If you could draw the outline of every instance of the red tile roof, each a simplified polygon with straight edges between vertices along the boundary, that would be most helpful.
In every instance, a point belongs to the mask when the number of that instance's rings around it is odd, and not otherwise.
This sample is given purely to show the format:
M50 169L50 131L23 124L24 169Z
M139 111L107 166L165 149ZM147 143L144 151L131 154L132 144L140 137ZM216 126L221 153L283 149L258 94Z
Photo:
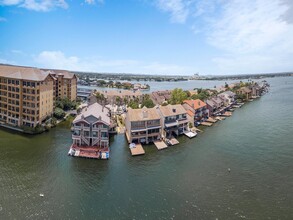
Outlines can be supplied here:
M193 115L194 117L194 114L191 110L187 110L187 114L192 117Z
M192 108L196 110L203 107L206 107L206 103L205 103L199 99L195 99L197 100L184 100L184 104L185 103L192 107Z

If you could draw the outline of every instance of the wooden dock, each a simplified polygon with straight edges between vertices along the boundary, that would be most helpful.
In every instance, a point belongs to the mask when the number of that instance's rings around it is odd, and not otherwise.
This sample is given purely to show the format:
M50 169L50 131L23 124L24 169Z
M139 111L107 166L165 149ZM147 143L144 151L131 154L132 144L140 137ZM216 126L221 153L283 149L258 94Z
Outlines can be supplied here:
M172 146L175 145L179 144L179 142L176 138L172 137L169 141L169 142Z
M217 116L216 119L221 121L227 119L225 117Z
M207 122L201 122L201 125L208 126L209 126L209 127L213 125L213 123Z
M154 143L158 150L166 149L168 146L166 145L167 144L162 141L155 141Z
M131 148L130 149L132 156L136 156L145 154L145 152L141 144L135 144L135 147Z
M205 121L212 123L216 123L217 121L217 120L210 117Z
M195 127L194 127L190 129L192 130L190 131L195 132L204 132L202 130Z
M228 112L228 111L224 113L223 116L229 117L232 116L232 112Z

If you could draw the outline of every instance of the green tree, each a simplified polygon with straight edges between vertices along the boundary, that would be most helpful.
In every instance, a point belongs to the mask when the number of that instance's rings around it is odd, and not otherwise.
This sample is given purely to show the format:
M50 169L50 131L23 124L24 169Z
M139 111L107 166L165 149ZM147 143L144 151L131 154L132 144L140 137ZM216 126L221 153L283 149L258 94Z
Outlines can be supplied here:
M65 115L65 113L63 109L57 107L54 109L54 113L53 114L56 119L63 119Z
M187 99L187 93L180 88L177 88L173 90L171 94L171 96L170 103L173 104L179 104L183 103L183 101Z
M135 100L131 99L129 103L129 107L133 109L138 109L139 107L138 101L137 103Z
M151 99L149 95L150 94L144 94L142 100L142 104L141 102L143 108L144 106L148 108L151 108L155 106L155 105Z

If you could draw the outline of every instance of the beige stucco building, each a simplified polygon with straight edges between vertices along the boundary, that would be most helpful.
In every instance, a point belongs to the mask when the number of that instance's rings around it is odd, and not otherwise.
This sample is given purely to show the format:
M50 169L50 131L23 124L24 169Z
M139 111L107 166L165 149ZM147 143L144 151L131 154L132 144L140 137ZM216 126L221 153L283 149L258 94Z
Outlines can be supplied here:
M36 68L5 65L0 65L0 122L6 124L19 127L24 126L34 127L52 115L54 106L54 99L56 95L55 90L56 85L56 80L52 71L43 70ZM73 101L76 97L76 77L74 76L73 82L60 87L65 88L66 92L63 93L63 98L66 94ZM62 78L67 80L67 78L63 77Z

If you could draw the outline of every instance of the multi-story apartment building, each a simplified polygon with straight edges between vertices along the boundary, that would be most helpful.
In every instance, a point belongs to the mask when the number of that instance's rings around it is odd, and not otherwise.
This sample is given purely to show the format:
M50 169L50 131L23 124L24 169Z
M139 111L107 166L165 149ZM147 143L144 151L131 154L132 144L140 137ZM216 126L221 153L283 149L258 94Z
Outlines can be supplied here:
M145 107L141 109L133 109L129 108L126 114L125 123L126 131L126 135L129 143L143 143L148 144L157 140L160 140L161 138L162 127L160 123L161 117L156 108L147 108Z
M67 98L72 101L76 100L77 96L77 79L76 75L67 71L63 70L49 70L54 79L54 97L57 98L64 99L62 98Z
M179 104L177 105L173 105L161 106L157 109L159 113L161 116L162 124L164 129L163 136L169 138L173 135L177 136L183 133L188 130L188 124L189 122L187 118L187 112L183 106Z
M53 111L53 90L54 80L49 72L34 68L0 65L0 120L4 123L13 126L24 126L34 127L43 121L46 117L51 115Z
M73 132L72 137L73 143L70 149L71 155L75 156L92 158L103 159L107 159L109 156L109 131L111 122L109 109L106 108L97 103L95 103L86 108L74 119L73 124Z
M20 127L23 126L34 127L37 125L42 123L46 118L52 116L54 104L54 99L56 95L56 79L53 71L47 71L36 68L5 65L0 65L0 121L5 124L12 126L16 126ZM63 73L64 77L61 78L68 80L72 83L66 83L63 79L65 86L61 87L67 91L62 94L73 100L76 98L76 77L69 73Z
M183 103L183 107L186 109L189 120L189 121L193 122L195 126L199 125L202 122L206 120L209 116L209 109L207 108L207 104L200 100L201 99L198 99L194 100L185 100Z

